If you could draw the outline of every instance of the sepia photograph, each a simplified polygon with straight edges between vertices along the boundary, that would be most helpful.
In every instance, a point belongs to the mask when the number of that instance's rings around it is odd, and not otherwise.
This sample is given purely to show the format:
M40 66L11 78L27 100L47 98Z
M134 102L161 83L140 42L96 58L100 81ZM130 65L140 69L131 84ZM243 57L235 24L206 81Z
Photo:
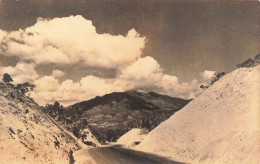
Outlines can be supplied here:
M0 0L0 164L260 164L260 0L255 0Z

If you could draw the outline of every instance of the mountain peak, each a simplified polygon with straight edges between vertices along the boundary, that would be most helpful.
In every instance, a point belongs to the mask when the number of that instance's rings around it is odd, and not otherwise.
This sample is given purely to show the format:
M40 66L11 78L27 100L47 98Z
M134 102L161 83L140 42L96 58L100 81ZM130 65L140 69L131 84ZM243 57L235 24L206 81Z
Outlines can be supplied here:
M107 94L101 97L96 97L87 101L80 102L65 108L63 114L59 116L61 122L66 125L67 129L71 131L80 138L82 137L82 132L85 128L89 128L92 132L99 142L103 143L112 141L116 141L120 136L132 128L145 128L151 130L164 120L187 104L191 100L185 100L178 98L173 98L169 96L163 95L153 92L147 93L135 90L130 90L125 92L115 92Z

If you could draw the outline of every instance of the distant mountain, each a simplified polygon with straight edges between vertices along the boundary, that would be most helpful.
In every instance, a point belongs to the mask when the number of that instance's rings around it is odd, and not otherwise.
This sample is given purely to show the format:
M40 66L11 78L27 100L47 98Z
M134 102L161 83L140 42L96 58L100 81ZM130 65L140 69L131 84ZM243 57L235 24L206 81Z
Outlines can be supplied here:
M191 100L185 100L155 93L154 92L146 93L132 90L132 91L111 93L106 95L72 105L66 108L62 108L53 113L53 109L49 110L45 108L45 112L52 113L52 117L64 124L64 126L76 136L80 138L85 138L88 134L84 133L84 129L89 128L98 141L103 144L107 142L114 142L121 136L133 128L144 128L150 130L154 129L159 124L177 111L184 107Z
M28 164L43 163L69 163L69 161L73 160L72 156L72 152L81 148L77 138L63 128L41 110L39 106L30 98L15 90L14 86L11 84L0 83L0 164L24 163Z

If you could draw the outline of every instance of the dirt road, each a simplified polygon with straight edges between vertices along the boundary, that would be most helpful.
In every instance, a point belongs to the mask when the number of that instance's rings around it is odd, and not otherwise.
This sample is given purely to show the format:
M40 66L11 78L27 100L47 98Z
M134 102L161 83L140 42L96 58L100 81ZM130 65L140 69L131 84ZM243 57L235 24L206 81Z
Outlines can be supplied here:
M102 147L90 149L88 151L89 153L96 162L98 164L180 164L182 163L178 162L171 161L165 158L150 154L129 149L123 148L120 146L111 146L107 147Z

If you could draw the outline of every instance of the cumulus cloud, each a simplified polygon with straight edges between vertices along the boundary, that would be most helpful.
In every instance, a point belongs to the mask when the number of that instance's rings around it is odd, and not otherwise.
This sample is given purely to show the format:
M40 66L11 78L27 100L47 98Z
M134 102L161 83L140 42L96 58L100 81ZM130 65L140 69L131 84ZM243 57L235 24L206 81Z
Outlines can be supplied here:
M201 76L206 80L211 79L215 76L216 72L217 71L213 71L205 70L205 71L201 73Z
M38 74L37 73L34 69L35 68L35 64L23 63L22 61L21 63L17 63L15 67L7 66L9 67L4 67L0 68L0 73L1 77L4 73L6 73L10 74L14 81L13 83L15 84L27 82L33 82L38 78Z
M177 76L170 75L163 73L163 69L162 69L157 61L150 56L138 59L135 63L126 67L115 81L114 84L116 84L122 88L122 90L135 89L154 90L160 93L165 94L172 96L179 97L187 99L193 98L197 95L201 93L201 91L199 88L199 82L195 79L189 83L185 83L180 82Z
M164 74L162 69L155 59L151 57L145 57L139 59L135 62L126 67L121 71L117 77L109 79L98 77L92 76L88 76L84 77L78 82L74 82L71 80L66 80L60 83L59 83L57 79L51 76L46 76L41 78L35 82L36 86L41 86L36 88L32 96L35 99L41 104L50 103L54 101L59 101L65 105L69 105L81 101L87 100L96 96L101 96L108 93L115 92L130 90L135 89L141 89L147 91L156 91L160 93L165 94L172 96L184 98L188 99L193 98L203 91L199 88L199 82L196 80L194 80L189 83L183 83L179 82L178 77L170 75Z
M204 84L208 85L208 83L209 85L213 77L215 77L216 73L216 71L212 71L206 70L200 74L204 81Z
M59 70L53 70L52 73L51 77L52 76L56 78L59 78L64 76L65 74L63 71Z
M31 95L39 104L43 105L57 101L61 102L65 106L116 91L123 91L135 89L140 89L144 91L154 91L172 96L188 99L193 98L202 92L199 86L201 84L195 79L190 82L180 82L178 77L164 73L159 63L153 58L149 56L141 58L142 50L145 46L146 38L137 33L134 29L130 30L125 36L121 35L116 36L109 34L98 34L91 21L87 20L81 16L71 16L69 17L49 19L38 19L36 24L23 30L21 29L17 31L10 32L0 31L0 53L9 56L19 56L20 62L14 67L6 67L0 68L0 74L8 73L14 78L14 83L32 82L37 86ZM66 64L82 64L88 67L90 66L101 67L104 72L107 68L116 70L117 74L112 78L104 78L91 75L80 77L80 81L74 81L70 79L59 81L61 77L65 76L64 70L52 70L51 75L39 77L35 69L36 66L43 65L50 63L58 64L62 66ZM202 78L207 81L214 75L215 71L206 71L201 74ZM31 65L27 62L36 63Z
M31 95L39 104L44 105L47 103L53 103L54 101L58 101L65 105L69 105L77 102L87 100L96 96L101 96L107 93L110 93L117 90L113 87L113 84L109 82L104 79L92 76L83 77L79 82L74 82L71 80L66 80L60 83L57 79L51 76L45 76L35 81L36 86L37 86L33 93Z
M55 78L51 76L45 76L35 81L34 84L36 84L37 88L34 90L38 91L53 92L55 92L59 86L60 85L58 80Z
M160 74L162 71L159 64L158 63L155 59L149 56L139 59L134 63L130 65L124 70L122 72L122 78L133 78L136 80L141 80L145 78L145 79L149 77L149 76L153 76L153 78L155 74Z
M0 28L0 43L1 41L7 33L8 32L2 31Z
M139 59L135 62L128 66L124 68L118 76L114 83L118 86L123 87L124 89L128 88L130 89L139 88L147 86L151 86L156 84L160 81L162 74L162 70L156 60L151 57L147 56L148 57L141 58Z
M53 70L51 76L44 76L39 78L37 72L34 70L35 64L23 63L19 63L14 67L4 67L0 69L1 73L8 73L14 78L14 83L33 82L37 86L31 95L39 104L44 105L47 103L52 103L55 101L60 101L64 105L68 105L93 98L96 96L101 96L108 93L123 91L134 89L141 89L147 91L154 91L172 96L184 98L188 99L193 98L201 93L202 91L199 87L200 83L196 80L189 82L180 83L178 77L166 74L164 74L162 69L157 61L151 57L140 58L133 63L123 68L119 74L114 78L107 79L107 78L96 77L91 75L81 78L81 80L77 82L68 79L62 82L57 79L65 74L59 70ZM205 71L203 74L208 75Z
M91 21L87 20L81 16L69 16L71 17L55 18L51 20L43 19L38 19L37 23L33 26L29 27L24 30L20 29L20 30L11 32L5 35L1 42L2 47L2 51L5 55L12 56L18 56L22 59L27 60L31 60L38 64L47 63L73 63L84 62L86 65L103 67L114 68L133 62L141 56L141 52L145 45L145 37L142 37L133 29L128 32L126 36L119 35L115 36L108 34L98 34Z

